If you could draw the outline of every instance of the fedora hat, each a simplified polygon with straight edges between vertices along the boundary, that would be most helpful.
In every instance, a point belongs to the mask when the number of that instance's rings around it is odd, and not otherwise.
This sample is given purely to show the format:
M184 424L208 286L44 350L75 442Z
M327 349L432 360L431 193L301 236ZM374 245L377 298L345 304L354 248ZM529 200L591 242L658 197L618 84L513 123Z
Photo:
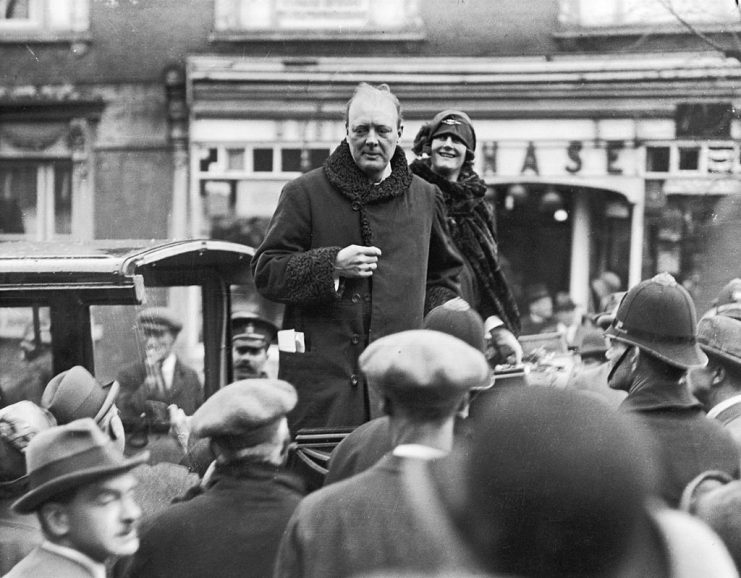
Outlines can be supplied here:
M114 381L104 386L82 366L75 366L70 369L62 372L53 378L46 387L42 395L41 406L50 411L60 425L68 423L74 420L89 417L98 422L103 418L114 403L119 391L119 383Z
M182 330L183 326L173 311L164 307L149 307L141 310L137 315L136 320L138 328L144 331L168 331L176 335Z
M92 419L85 418L40 432L31 440L26 449L26 466L29 491L13 503L12 507L15 512L22 514L30 513L55 496L74 488L102 478L126 472L148 460L150 453L144 452L128 459L98 427Z

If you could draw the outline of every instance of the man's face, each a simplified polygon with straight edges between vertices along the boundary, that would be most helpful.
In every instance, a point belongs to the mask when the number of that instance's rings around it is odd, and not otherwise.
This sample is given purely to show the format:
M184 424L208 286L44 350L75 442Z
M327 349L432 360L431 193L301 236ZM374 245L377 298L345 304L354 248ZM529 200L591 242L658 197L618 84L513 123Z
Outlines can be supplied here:
M175 335L170 331L166 329L160 329L148 328L143 331L143 336L145 355L148 361L152 362L164 360L172 352L175 340Z
M361 93L351 103L348 114L347 138L351 154L357 166L374 182L380 180L395 151L398 140L401 134L401 129L398 125L398 117L394 103L387 97L370 93Z
M134 499L134 489L137 482L132 474L126 473L94 482L81 488L69 504L63 504L68 526L68 532L65 537L69 546L100 562L111 556L122 556L135 554L139 546L139 539L136 524L141 515L141 510Z
M611 389L625 391L629 391L632 384L632 375L630 346L622 342L612 339L608 339L609 345L606 354L609 367L608 381L608 385Z
M687 380L689 386L692 393L701 403L707 412L715 405L712 398L713 386L713 380L716 374L716 369L711 360L705 367L692 368L688 371Z
M553 303L551 297L548 296L544 296L530 303L529 308L531 313L545 319L552 317L553 313Z
M457 176L461 169L464 163L467 150L465 145L457 136L449 134L444 134L433 137L430 148L432 170L436 173L446 177L453 175Z
M232 346L233 370L235 380L260 377L268 357L267 347L257 345L253 342L239 339L235 339Z

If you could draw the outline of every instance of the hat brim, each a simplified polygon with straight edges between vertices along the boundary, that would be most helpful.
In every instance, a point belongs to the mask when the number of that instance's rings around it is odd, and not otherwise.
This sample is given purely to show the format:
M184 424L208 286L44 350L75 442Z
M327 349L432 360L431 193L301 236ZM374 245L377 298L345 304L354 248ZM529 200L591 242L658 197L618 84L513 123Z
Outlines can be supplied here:
M80 485L89 483L97 479L127 472L149 460L149 452L145 451L116 465L109 465L79 470L53 479L29 491L11 505L13 511L20 514L29 514L35 511L40 505L61 493Z
M96 423L100 422L114 404L118 395L120 388L120 384L115 380L110 383L111 384L103 388L108 390L107 395L101 407L93 419Z
M683 369L689 369L699 367L703 367L707 364L708 358L699 345L695 344L681 343L663 343L617 333L614 329L613 325L605 331L605 335L613 339L623 342L627 344L636 346L670 365Z
M700 343L700 348L705 352L720 358L723 360L733 364L736 366L741 367L741 358L732 355L725 351L703 343Z

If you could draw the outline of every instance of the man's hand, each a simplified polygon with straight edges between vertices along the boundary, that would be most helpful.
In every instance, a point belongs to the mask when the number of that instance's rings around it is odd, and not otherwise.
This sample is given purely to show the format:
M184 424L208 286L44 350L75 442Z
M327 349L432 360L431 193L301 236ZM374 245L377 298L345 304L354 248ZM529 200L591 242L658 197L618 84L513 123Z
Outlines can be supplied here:
M188 443L190 435L190 429L189 418L181 408L174 404L168 406L170 426L169 434L177 440L184 453L188 453Z
M349 245L341 250L337 255L335 263L335 275L340 277L357 278L371 277L378 266L378 259L381 255L381 251L378 247L369 246Z

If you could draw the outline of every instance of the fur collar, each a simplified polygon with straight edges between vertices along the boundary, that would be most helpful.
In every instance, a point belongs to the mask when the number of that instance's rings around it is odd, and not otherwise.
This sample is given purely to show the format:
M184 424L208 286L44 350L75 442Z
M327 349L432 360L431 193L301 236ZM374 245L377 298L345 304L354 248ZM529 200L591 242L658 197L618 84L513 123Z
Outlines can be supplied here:
M351 155L347 141L343 140L328 158L324 166L324 171L332 185L336 187L343 195L352 200L364 204L370 204L386 200L403 195L408 189L412 181L412 175L407 166L407 161L402 149L398 145L391 160L392 173L378 185L374 185L356 165Z
M372 246L374 242L374 235L366 209L367 205L383 202L404 195L408 190L413 179L413 175L408 168L406 158L402 149L398 145L391 160L391 174L378 185L371 183L363 172L358 168L351 155L347 141L343 141L328 158L324 166L325 174L332 185L344 196L350 200L359 214L362 241L367 246Z

